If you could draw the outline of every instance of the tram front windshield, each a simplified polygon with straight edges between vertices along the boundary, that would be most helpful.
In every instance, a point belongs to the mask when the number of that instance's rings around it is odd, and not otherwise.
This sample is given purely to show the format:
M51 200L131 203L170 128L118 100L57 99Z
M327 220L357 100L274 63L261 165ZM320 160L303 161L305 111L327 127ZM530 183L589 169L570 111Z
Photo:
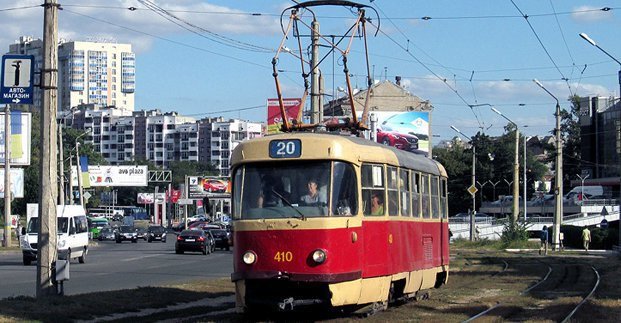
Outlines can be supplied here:
M353 168L350 164L342 162L320 161L313 162L269 163L248 164L238 168L235 172L234 203L234 218L241 219L283 218L293 217L300 218L334 216L350 216L357 213L356 175Z

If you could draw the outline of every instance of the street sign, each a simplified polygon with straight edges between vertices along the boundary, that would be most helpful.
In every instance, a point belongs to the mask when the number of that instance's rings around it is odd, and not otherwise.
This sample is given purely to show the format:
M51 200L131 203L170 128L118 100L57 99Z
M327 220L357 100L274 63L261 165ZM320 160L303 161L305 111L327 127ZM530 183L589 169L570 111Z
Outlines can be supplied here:
M30 55L2 55L2 78L0 81L0 103L5 104L33 104L34 56Z
M472 186L471 186L467 189L469 193L473 196L475 195L478 190L473 184Z

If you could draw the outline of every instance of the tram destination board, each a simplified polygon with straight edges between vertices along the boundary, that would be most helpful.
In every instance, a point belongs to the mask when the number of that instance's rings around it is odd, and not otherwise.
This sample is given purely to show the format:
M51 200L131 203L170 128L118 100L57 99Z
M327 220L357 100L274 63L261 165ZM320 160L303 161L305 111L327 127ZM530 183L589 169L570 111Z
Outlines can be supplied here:
M269 143L269 154L271 158L299 158L301 155L302 147L301 140L297 139L293 139L289 140L274 140Z

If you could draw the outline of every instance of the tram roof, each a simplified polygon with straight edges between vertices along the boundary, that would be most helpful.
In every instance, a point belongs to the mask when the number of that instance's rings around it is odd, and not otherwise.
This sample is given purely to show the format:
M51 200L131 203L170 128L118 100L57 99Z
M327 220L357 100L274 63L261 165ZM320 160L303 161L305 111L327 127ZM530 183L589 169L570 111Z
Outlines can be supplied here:
M355 163L365 162L376 163L384 163L396 166L401 166L433 174L446 176L446 171L440 163L422 155L397 149L393 147L383 145L367 139L358 137L327 133L284 133L262 137L242 142L234 149L231 160L232 165L249 162L273 160L269 157L269 142L276 140L283 140L298 139L302 141L302 155L298 158L286 158L281 160L316 160L320 159L343 160ZM307 145L312 145L313 149L305 149Z

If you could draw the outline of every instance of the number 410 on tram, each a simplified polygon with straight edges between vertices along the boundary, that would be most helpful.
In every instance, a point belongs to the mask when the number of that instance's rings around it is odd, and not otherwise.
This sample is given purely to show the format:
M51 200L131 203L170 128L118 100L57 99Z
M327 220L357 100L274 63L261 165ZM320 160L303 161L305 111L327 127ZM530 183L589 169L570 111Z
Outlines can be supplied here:
M232 280L236 287L236 305L238 310L291 310L308 306L345 307L360 308L370 305L385 309L390 301L414 297L423 290L439 287L447 282L449 267L447 192L447 176L443 166L429 158L378 144L361 138L317 133L286 133L243 142L234 149L232 157L234 252L234 269Z

